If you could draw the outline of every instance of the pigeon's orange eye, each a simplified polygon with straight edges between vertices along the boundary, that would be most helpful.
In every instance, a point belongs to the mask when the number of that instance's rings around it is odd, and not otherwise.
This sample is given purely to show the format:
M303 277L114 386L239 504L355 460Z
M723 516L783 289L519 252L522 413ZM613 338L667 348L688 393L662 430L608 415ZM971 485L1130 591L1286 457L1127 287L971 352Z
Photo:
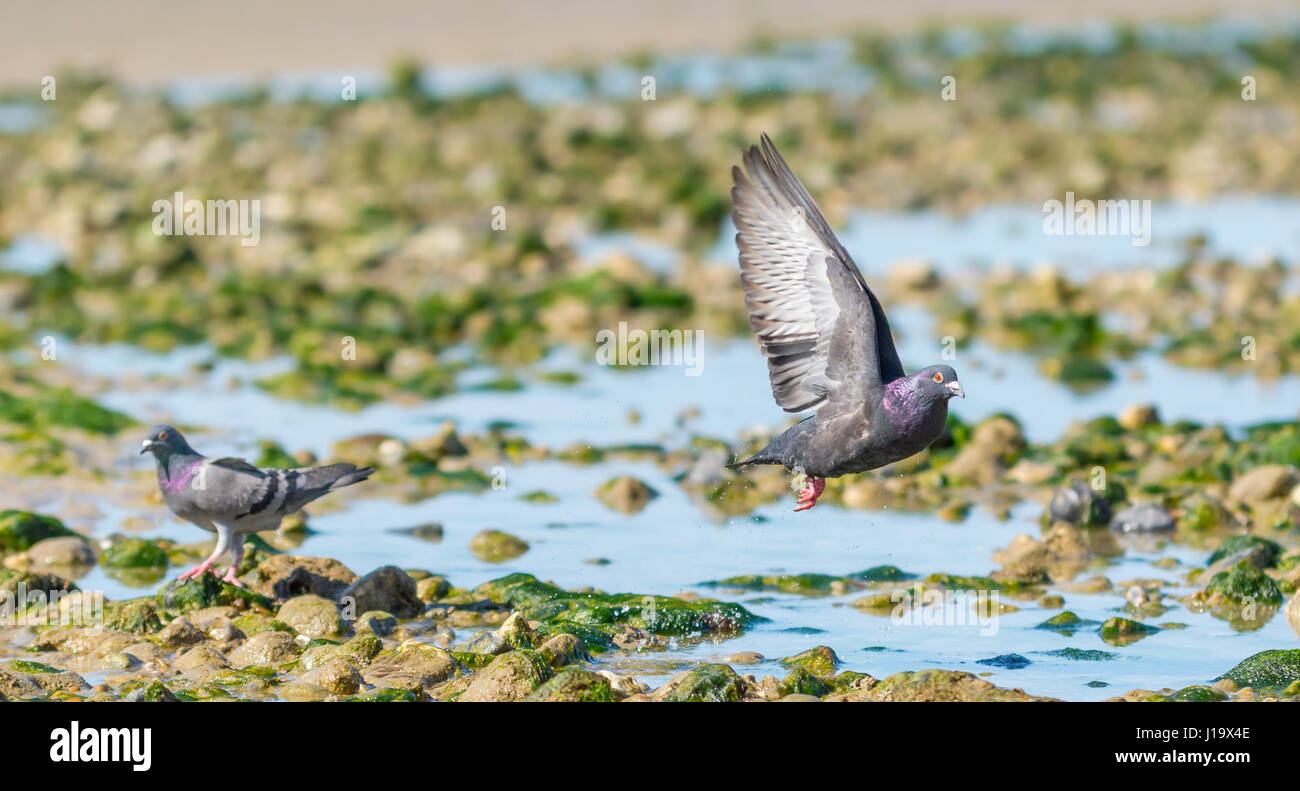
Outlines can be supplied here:
M933 376L933 380L937 383L942 383L944 378L942 373L936 372Z
M165 440L168 436L168 432L164 431L159 434L158 438L161 440ZM935 380L938 381L938 379Z

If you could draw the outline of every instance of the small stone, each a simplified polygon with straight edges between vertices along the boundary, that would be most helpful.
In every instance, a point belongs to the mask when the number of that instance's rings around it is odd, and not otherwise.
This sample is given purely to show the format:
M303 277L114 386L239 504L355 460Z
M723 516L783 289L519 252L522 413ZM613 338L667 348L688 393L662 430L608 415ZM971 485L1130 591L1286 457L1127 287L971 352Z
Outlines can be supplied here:
M0 554L23 551L46 539L61 537L77 537L77 534L65 527L61 521L52 517L16 510L0 510Z
M337 600L342 604L350 605L356 613L377 610L387 612L400 619L416 618L424 612L425 604L418 598L416 583L407 573L398 567L389 565L377 569L359 579L342 592Z
M176 660L175 667L183 673L187 673L202 668L229 668L230 664L226 658L211 648L205 645L199 645L180 655Z
M1134 404L1126 407L1121 411L1118 417L1119 424L1129 431L1137 431L1148 426L1160 424L1160 420L1156 406L1149 404Z
M1300 649L1283 649L1279 650L1266 650L1248 657L1226 673L1223 678L1231 681L1243 689L1248 686L1259 687L1285 687L1300 679Z
M254 635L230 653L229 661L234 666L240 668L251 666L267 666L283 664L297 658L300 650L292 637L284 632L268 631Z
M324 689L334 695L353 695L359 691L362 683L361 675L352 664L342 659L337 659L324 665L315 668L303 674L297 681Z
M1085 483L1076 481L1069 486L1056 490L1049 506L1049 514L1052 521L1063 522L1084 527L1105 526L1111 519L1111 507L1107 500Z
M628 515L638 513L653 499L658 496L657 492L643 482L630 476L621 476L605 482L594 493L596 498L612 509Z
M573 667L559 673L545 682L526 698L530 701L565 702L614 702L615 696L608 679L596 673L579 668Z
M504 653L510 650L502 636L494 631L481 633L469 642L465 649L473 653L496 656Z
M1159 628L1121 617L1112 617L1103 623L1098 630L1104 642L1120 646L1129 644L1149 635L1158 632Z
M447 579L440 576L431 576L417 581L417 596L421 601L428 602L436 601L446 596L450 590L450 585Z
M154 568L166 567L168 563L166 551L154 541L132 537L116 540L104 550L100 563L106 568L123 569Z
M164 646L174 649L182 647L195 645L202 642L205 638L204 634L199 630L183 615L174 619L157 633L156 637Z
M654 693L654 697L671 702L738 702L744 699L749 684L725 664L709 664L679 674Z
M413 691L450 679L456 672L457 662L449 653L434 646L411 640L403 643L394 650L378 654L362 674L366 683L379 688L391 687Z
M211 620L206 626L207 631L207 635L210 639L220 643L228 643L238 639L242 635L239 631L228 618L222 616Z
M307 594L290 599L282 605L277 615L278 619L299 633L315 638L333 637L341 634L345 629L337 607L334 602L313 594Z
M1292 467L1281 465L1265 465L1250 470L1235 480L1229 490L1229 499L1247 503L1255 503L1288 495L1297 482L1296 471Z
M527 618L522 613L516 612L510 615L497 631L507 646L512 649L527 648L536 648L542 640L529 625Z
M1175 523L1171 514L1165 508L1152 504L1139 504L1122 510L1112 518L1110 526L1112 530L1123 532L1152 532L1170 530L1174 529Z
M1010 670L1021 669L1031 664L1031 661L1019 654L1003 654L995 657L977 660L976 664L998 667Z
M505 701L522 700L539 688L542 684L551 678L553 674L544 657L537 651L525 649L510 652L497 657L492 663L478 673L460 697L460 701Z
M517 537L499 530L485 530L474 536L471 540L469 547L471 553L480 560L491 563L499 563L514 559L526 553L529 548L528 543Z
M435 543L439 542L443 539L444 533L443 525L438 523L426 523L412 527L399 530L398 532L426 542Z
M118 603L107 609L105 616L105 625L112 629L139 634L153 633L162 629L163 625L152 601L144 599L137 599Z
M353 627L356 634L370 633L381 638L390 635L396 630L399 620L389 613L381 611L368 611L359 617Z
M140 660L131 654L124 651L110 651L102 656L99 663L105 668L123 671L128 671L141 664Z
M39 541L28 549L26 554L36 570L52 567L85 566L93 565L96 561L95 553L90 543L80 536L63 536Z
M332 695L329 691L321 687L299 681L295 681L280 688L280 696L291 702L319 702L329 700Z
M160 681L155 680L143 687L138 688L127 695L124 699L128 702L178 702L177 697Z
M1040 485L1053 479L1057 474L1056 468L1049 464L1022 459L1008 470L1005 477L1010 481L1027 485Z
M260 563L256 569L244 578L259 593L283 600L307 594L313 594L333 601L350 585L357 580L357 575L337 560L307 556L273 555Z
M558 668L577 663L589 659L588 653L582 640L574 635L562 633L555 635L544 642L538 650L552 668Z
M648 687L631 676L621 675L608 670L604 670L597 673L609 681L616 698L628 697L648 692Z
M43 697L44 693L42 689L29 674L9 671L0 667L0 698L14 699Z
M822 645L780 660L783 665L802 667L821 677L828 678L834 675L835 670L841 663L840 659L830 647Z

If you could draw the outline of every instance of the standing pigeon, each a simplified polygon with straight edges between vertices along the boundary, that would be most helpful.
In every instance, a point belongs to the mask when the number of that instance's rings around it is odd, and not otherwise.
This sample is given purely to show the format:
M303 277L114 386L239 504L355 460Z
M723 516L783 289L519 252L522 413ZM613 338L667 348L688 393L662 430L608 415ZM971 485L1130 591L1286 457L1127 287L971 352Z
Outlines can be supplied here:
M772 391L777 404L789 412L816 412L779 435L754 456L731 465L779 464L806 476L795 511L811 509L824 489L826 478L874 469L915 454L940 437L946 425L948 400L965 394L952 367L936 364L908 376L902 368L882 306L806 190L765 134L759 146L751 146L742 158L749 178L737 167L732 167L734 216L742 282L751 325L767 358Z
M290 470L259 468L236 458L213 459L202 456L191 448L179 431L167 424L152 427L139 453L151 452L156 460L158 481L165 503L177 516L217 535L217 545L212 555L201 564L181 575L180 579L197 577L211 570L218 559L229 549L232 554L232 566L221 579L242 588L235 575L244 554L242 536L278 527L282 516L296 512L305 505L329 492L364 480L376 471L372 467L360 468L348 463Z

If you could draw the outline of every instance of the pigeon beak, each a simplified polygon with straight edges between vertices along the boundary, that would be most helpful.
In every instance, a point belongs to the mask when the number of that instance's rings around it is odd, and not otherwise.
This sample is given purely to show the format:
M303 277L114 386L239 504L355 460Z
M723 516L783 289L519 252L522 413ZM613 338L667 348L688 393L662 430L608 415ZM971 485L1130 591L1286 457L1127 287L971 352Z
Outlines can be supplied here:
M140 449L139 454L142 454L151 450L154 444L152 440L147 439L142 442L141 451Z
M951 395L957 397L965 397L964 391L959 381L953 380L948 382L945 386L951 391Z

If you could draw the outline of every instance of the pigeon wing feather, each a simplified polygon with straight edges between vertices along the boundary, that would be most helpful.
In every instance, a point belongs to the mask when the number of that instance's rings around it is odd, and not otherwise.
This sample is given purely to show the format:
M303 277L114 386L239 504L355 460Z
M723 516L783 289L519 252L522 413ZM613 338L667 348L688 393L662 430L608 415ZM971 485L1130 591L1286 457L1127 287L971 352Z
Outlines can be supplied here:
M241 460L228 458L207 461L187 488L189 497L197 508L219 522L235 521L266 513L275 513L284 499L285 479L274 470L264 470Z
M883 310L819 209L765 134L759 146L752 146L742 157L748 175L733 167L733 202L743 286L750 322L768 362L770 379L776 403L790 413L817 410L825 416L860 410L867 395L878 393L882 384L904 375Z

